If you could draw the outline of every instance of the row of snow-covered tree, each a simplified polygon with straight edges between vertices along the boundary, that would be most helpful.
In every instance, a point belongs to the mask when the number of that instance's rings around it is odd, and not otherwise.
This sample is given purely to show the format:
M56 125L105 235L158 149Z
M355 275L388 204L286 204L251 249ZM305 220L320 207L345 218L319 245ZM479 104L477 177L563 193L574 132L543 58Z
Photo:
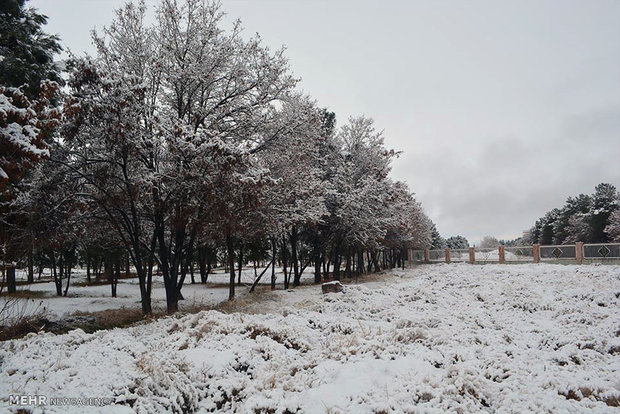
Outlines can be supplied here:
M613 184L602 183L596 186L595 191L592 195L581 194L576 197L569 197L562 208L555 208L536 221L535 225L522 237L512 240L498 240L494 237L485 236L478 247L493 248L501 245L508 246L526 246L538 243L542 245L553 245L572 244L576 242L597 243L620 242L620 193ZM455 236L444 239L437 230L434 224L431 224L431 249L438 249L448 248L457 249L466 249L470 243L463 236Z
M431 223L431 249L443 249L447 248L454 249L467 249L469 246L469 241L465 237L460 235L452 236L447 238L443 238L436 227L434 223Z
M562 208L556 208L548 212L538 220L523 239L524 244L538 243L543 245L570 244L577 242L596 243L620 242L620 194L612 184L602 183L596 186L595 191L592 195L581 194L576 197L569 197Z
M27 83L38 77L43 87L29 94L4 77L0 89L0 113L2 240L4 260L46 261L53 269L59 295L78 260L90 270L102 265L116 276L127 258L138 276L144 314L151 312L150 297L154 267L162 271L169 312L175 312L188 273L196 266L204 282L211 268L225 261L230 273L230 299L234 297L236 271L250 259L271 266L272 279L276 262L284 269L285 285L299 285L302 273L312 271L316 281L397 266L405 261L407 249L430 246L431 223L405 184L389 178L391 163L398 153L389 149L369 118L356 116L337 129L334 115L295 89L298 81L291 73L282 50L274 51L264 46L258 37L244 39L239 22L225 30L219 5L201 0L161 1L153 23L147 23L145 5L130 4L117 11L116 18L102 34L93 36L97 54L69 60L63 89L37 72ZM55 73L51 57L58 47L55 38L47 38L51 45L32 44L42 50L50 73ZM18 51L4 46L0 65L20 60L12 58ZM16 0L19 13L39 16L38 35L45 20Z

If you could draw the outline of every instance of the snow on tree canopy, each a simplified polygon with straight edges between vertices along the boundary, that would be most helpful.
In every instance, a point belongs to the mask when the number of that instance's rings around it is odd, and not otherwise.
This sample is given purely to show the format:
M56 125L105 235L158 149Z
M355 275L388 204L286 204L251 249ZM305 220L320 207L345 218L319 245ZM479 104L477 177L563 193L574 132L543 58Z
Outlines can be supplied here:
M0 154L0 179L7 180L14 174L23 171L27 166L40 158L49 156L49 150L41 138L39 125L42 120L36 106L37 102L30 102L20 88L7 88L0 86Z

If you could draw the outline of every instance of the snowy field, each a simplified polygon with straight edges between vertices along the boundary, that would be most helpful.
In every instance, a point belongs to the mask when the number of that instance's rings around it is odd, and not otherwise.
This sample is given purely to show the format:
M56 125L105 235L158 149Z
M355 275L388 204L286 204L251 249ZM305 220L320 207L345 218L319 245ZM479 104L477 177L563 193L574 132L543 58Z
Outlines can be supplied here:
M9 394L34 394L52 397L109 397L115 402L105 407L45 407L45 412L142 412L262 412L339 413L422 412L616 412L620 390L620 266L501 265L436 264L393 272L365 283L346 285L344 293L321 295L319 286L306 286L289 291L261 291L254 300L240 299L235 313L207 311L192 315L166 318L132 327L86 334L78 329L65 335L35 334L0 344L0 396L4 409L18 407L8 405Z
M57 297L53 281L46 281L17 287L17 291L29 291L34 293L17 299L18 303L2 316L8 320L0 319L0 325L8 325L24 316L39 314L51 319L58 319L76 312L94 312L112 309L141 309L138 278L119 279L117 289L117 297L112 297L110 284L82 286L86 279L86 272L82 269L74 269L67 297ZM208 283L204 285L199 283L191 284L188 275L182 290L185 299L180 302L179 309L214 306L228 299L228 287L229 275L222 269L216 269L208 278ZM166 308L165 289L162 276L153 276L152 303L154 310L163 312ZM237 288L237 295L243 295L248 292L255 279L254 269L250 267L242 270L242 286ZM261 286L270 283L271 271L269 270L260 281ZM313 275L307 270L301 278L304 282L313 280ZM277 268L276 279L280 286L284 278L281 270ZM20 281L26 281L26 273L21 270L15 277ZM0 309L8 299L5 296L0 298ZM200 282L200 276L196 275L196 281ZM50 278L49 274L44 276L44 280ZM262 267L256 271L260 274ZM63 293L65 284L63 280Z

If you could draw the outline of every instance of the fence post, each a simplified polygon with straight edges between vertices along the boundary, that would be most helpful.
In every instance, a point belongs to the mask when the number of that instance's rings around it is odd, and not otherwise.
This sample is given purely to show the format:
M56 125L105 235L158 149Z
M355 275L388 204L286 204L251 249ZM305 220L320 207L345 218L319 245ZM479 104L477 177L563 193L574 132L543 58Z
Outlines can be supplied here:
M469 250L469 262L470 264L474 264L475 262L475 249L474 247L470 247Z
M578 265L582 265L583 261L583 242L576 242L575 246L576 252L576 262Z
M445 261L446 263L450 263L450 248L445 248Z
M540 261L540 244L534 244L533 247L533 259L534 263L539 263Z
M503 246L499 246L498 251L499 260L499 264L505 264L505 247Z
M426 264L429 264L430 262L430 254L429 249L425 249L424 252L424 260Z

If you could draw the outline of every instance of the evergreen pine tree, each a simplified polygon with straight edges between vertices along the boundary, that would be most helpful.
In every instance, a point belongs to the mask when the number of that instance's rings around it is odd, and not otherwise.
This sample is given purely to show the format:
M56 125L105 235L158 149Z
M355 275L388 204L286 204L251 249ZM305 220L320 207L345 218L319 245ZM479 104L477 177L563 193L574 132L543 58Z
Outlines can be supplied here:
M591 238L593 243L604 243L608 242L608 236L605 232L605 227L607 226L611 213L618 208L617 193L615 186L607 183L602 183L596 186L594 195L592 197L592 210L590 218Z
M431 249L439 249L446 248L447 246L446 241L440 234L437 229L435 224L433 223L432 222L431 229L431 234L432 240Z
M467 239L463 236L457 235L458 236L453 236L446 239L446 244L448 248L453 249L466 249L469 247L469 243Z
M28 85L22 89L28 99L36 99L39 95L41 81L47 79L61 83L60 71L53 59L54 55L62 50L57 36L47 34L41 29L47 23L47 16L38 13L34 8L26 8L26 0L3 0L0 4L0 49L0 85L7 87L18 87Z

